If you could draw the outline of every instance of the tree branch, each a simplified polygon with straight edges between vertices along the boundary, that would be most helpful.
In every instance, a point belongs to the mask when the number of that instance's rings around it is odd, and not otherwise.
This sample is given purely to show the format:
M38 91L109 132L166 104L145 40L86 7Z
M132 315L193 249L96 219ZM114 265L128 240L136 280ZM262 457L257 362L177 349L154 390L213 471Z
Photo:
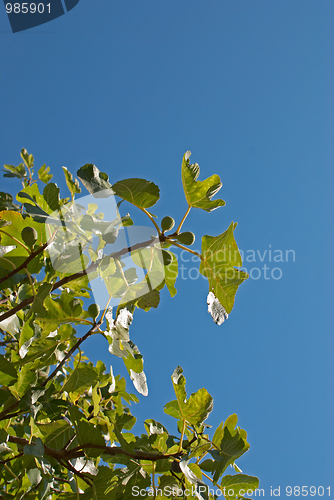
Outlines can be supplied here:
M119 455L125 455L136 460L146 460L155 462L156 461L171 458L179 458L180 454L179 452L172 454L161 454L141 451L135 449L132 453L125 450L120 447L112 447L94 444L90 443L86 443L75 448L68 450L63 449L61 450L56 450L45 445L44 446L45 455L46 454L58 460L66 461L84 456L85 456L84 449L94 448L95 449L100 449L104 454L112 456ZM24 438L20 438L15 436L9 436L7 441L23 446L30 444L35 445L35 443Z
M82 342L83 342L93 333L100 327L101 323L100 322L96 324L84 335L84 336L79 339L76 343L68 352L63 359L57 366L53 371L41 385L44 386L53 378L66 362L74 352L77 348L78 349Z
M0 279L0 284L1 284L5 281L21 271L22 269L26 268L29 263L38 255L45 250L49 243L49 241L48 241L34 252L32 252L24 262L19 266L5 276L1 278Z
M69 276L63 278L54 284L51 293L62 286L74 280L84 276L91 272L95 271L102 259L100 259L95 262L93 262L88 266L86 270L81 271ZM149 240L136 244L131 247L126 247L121 250L109 255L113 258L117 258L128 253L137 249L144 248L152 246L158 242L166 240L162 235L160 239L157 238L153 240ZM31 297L26 299L25 299L10 310L0 315L0 322L5 320L32 303L35 297Z

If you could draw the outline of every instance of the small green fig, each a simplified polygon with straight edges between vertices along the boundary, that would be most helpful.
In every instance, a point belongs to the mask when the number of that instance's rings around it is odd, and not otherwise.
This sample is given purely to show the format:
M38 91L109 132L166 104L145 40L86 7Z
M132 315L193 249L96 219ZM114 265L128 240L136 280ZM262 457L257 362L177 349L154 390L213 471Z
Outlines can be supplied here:
M162 219L161 223L161 227L163 231L169 231L173 228L175 224L175 220L171 217L170 216L166 216Z
M98 316L100 312L100 308L99 305L94 303L95 304L90 304L90 306L88 308L88 312L91 317L95 320Z
M32 248L36 242L38 237L38 233L37 232L34 228L30 227L24 227L21 232L21 235L22 239L26 245L30 248Z
M195 236L193 232L185 232L180 234L175 237L179 243L186 245L191 245L193 244L195 240Z

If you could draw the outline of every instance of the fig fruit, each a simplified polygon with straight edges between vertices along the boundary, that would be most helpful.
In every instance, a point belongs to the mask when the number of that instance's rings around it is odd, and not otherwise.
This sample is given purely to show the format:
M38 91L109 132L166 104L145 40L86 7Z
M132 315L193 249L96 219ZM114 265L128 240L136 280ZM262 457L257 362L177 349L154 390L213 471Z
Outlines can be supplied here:
M95 304L90 304L90 306L88 308L88 312L91 317L95 320L99 314L100 313L100 309L99 305L94 303Z
M21 235L22 239L26 245L30 248L32 248L36 242L37 240L38 234L36 230L34 228L30 227L24 227L21 232Z
M163 218L161 222L161 227L163 231L169 231L173 228L175 224L175 220L171 217L169 216L167 216Z
M185 232L180 234L175 237L179 243L189 246L193 244L195 240L195 236L193 232Z

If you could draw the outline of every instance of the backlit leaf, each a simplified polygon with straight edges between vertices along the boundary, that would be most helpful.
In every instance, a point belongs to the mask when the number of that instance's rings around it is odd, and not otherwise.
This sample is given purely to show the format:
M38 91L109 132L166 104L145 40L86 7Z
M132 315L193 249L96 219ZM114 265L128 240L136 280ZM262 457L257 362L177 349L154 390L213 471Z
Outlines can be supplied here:
M217 298L228 314L231 312L234 304L235 295L240 284L248 278L248 274L236 268L242 266L242 259L233 234L236 225L232 222L227 230L217 237L207 236L203 236L202 241L202 259L199 270L201 274L207 277L209 282L209 290Z
M212 201L211 198L219 191L222 186L219 176L215 174L203 181L197 181L200 171L198 163L190 164L189 159L191 152L186 152L183 158L182 165L182 181L186 199L189 206L203 209L208 212L210 212L221 206L225 206L225 201L220 199Z
M113 185L113 189L116 195L138 207L143 208L148 208L152 206L159 200L160 194L159 187L152 182L148 181L144 179L134 178L130 178L118 182Z

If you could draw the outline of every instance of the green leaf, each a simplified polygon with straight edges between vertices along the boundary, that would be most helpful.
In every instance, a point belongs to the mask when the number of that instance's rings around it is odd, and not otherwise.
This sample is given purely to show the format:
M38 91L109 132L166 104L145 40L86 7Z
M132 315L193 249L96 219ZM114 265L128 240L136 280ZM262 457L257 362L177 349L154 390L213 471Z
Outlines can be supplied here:
M105 191L101 196L106 197L110 196L114 193L111 185L108 180L108 176L99 170L95 165L91 164L86 164L77 171L77 175L89 193L98 197L98 192Z
M23 450L25 455L32 455L36 457L43 457L44 453L44 446L42 441L39 437L35 440L35 444L29 444L24 446Z
M159 200L160 194L159 187L152 182L148 181L144 179L134 178L130 178L118 182L113 185L113 189L116 195L125 200L140 208L148 208L152 206Z
M183 371L179 365L173 372L172 379L174 390L177 398L176 405L175 402L168 403L165 407L165 412L175 417L194 425L200 425L205 421L212 410L213 406L213 399L208 392L204 388L199 390L191 395L188 400L185 388L186 381L184 376L182 375Z
M224 495L227 500L238 499L244 498L248 490L250 490L253 492L258 488L259 484L259 480L257 477L244 475L245 474L238 474L234 475L227 475L223 477L220 484L222 488L225 488L225 492Z
M242 267L242 261L240 253L233 234L236 224L232 222L227 230L219 236L215 237L205 235L202 239L202 259L199 270L202 275L207 277L209 282L209 289L219 301L221 305L225 308L226 312L230 313L234 304L235 295L240 284L248 278L248 274L235 268L235 266Z
M188 205L192 207L200 208L208 212L210 212L221 206L225 206L225 201L220 199L212 201L211 198L219 191L222 186L219 176L215 174L203 181L197 181L200 170L198 163L190 164L189 159L191 153L189 151L183 156L182 167L182 181L185 195Z
M19 206L14 204L13 203L13 199L12 195L9 194L4 192L0 192L0 211L5 210L14 210L14 211L19 209Z
M75 397L78 395L82 394L92 386L94 386L98 381L98 375L95 370L87 366L80 366L71 373L69 378L63 386L62 390L69 393L73 393Z
M28 349L32 342L39 336L40 332L40 328L32 322L31 318L29 322L28 319L24 324L21 330L19 342L19 354L21 358L25 357L28 351Z
M45 309L43 305L44 300L48 297L53 287L54 286L50 283L42 283L42 284L38 290L31 307L27 314L26 319L30 318L33 314L44 315L45 313Z
M65 420L58 420L48 423L36 423L39 432L36 436L41 438L45 444L54 449L63 449L69 441L72 436L73 436L74 432L69 422Z
M27 177L27 173L26 169L22 163L16 167L12 165L9 165L5 164L4 166L5 172L4 177L12 177L10 178L16 177L20 179Z
M69 408L70 419L72 423L75 427L77 437L80 445L87 444L91 444L98 445L104 447L106 443L99 428L95 427L92 423L88 422L85 417L81 412L75 405ZM94 457L100 456L103 452L103 449L85 448L85 452L87 456Z
M9 386L15 383L17 379L17 375L16 370L13 365L13 364L8 361L3 355L0 355L0 381L3 386Z
M16 314L0 322L0 328L4 331L8 332L14 336L15 336L19 333L20 323L18 318Z
M37 379L37 373L31 370L31 366L28 364L26 364L21 367L21 369L18 375L18 379L15 385L11 386L10 389L14 396L18 395L20 398L24 395L28 389L36 383Z
M49 174L50 168L45 166L47 165L43 164L38 171L38 174L39 180L46 184L52 179L53 175L51 174Z
M226 421L224 426L220 429L218 439L222 435L219 445L219 451L218 449L208 451L212 456L214 460L214 470L213 481L216 483L221 475L226 469L231 464L248 450L250 446L247 440L247 433L239 427L235 428L237 423L237 415L233 414Z
M30 482L32 486L37 486L42 480L42 475L39 469L38 468L34 468L27 471L27 474L29 478Z
M43 192L43 196L48 206L50 207L51 211L55 211L58 210L59 206L59 191L60 191L56 184L52 183L50 183L44 188Z
M29 155L26 149L24 148L23 147L20 154L27 168L31 169L34 165L34 158L32 154Z
M67 168L63 166L62 168L64 172L66 183L69 190L71 194L72 199L74 198L75 194L81 193L81 188L80 188L78 180L75 178L73 181L73 175L69 172Z
M173 253L169 251L169 252L172 256L172 261L169 265L164 267L165 273L165 282L168 289L170 293L171 297L174 297L176 295L177 291L175 287L175 283L178 275L178 262L176 257Z
M122 498L121 496L116 496L116 492L115 488L118 482L117 476L116 476L114 471L109 468L105 466L99 466L99 472L96 478L94 478L92 486L86 490L84 494L81 496L81 500L118 500ZM63 498L66 500L67 496Z
M146 311L147 311L152 307L157 308L159 304L160 300L160 295L158 290L155 289L143 295L136 301L136 305L140 308Z

